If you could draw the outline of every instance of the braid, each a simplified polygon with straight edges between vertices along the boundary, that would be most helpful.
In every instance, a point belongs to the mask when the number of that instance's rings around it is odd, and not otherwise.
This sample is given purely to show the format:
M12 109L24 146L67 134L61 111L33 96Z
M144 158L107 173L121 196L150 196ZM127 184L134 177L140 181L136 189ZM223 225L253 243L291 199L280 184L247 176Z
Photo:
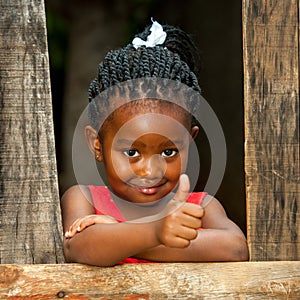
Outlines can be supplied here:
M166 75L167 77L169 73L170 75L171 69L172 59L169 51L166 51L165 53L165 57L164 57L166 62L164 70L163 77L166 78Z
M102 73L99 72L98 74L99 78L99 84L102 84L102 89L100 90L106 90L110 85L109 80L110 82L110 78L109 69L108 61L106 58L103 63L103 66ZM100 66L99 70L100 72L100 68L101 68Z
M141 63L142 67L140 69L140 74L138 75L146 77L151 76L150 66L150 62L149 57L151 55L147 55L147 53L146 48L142 47L141 50L141 58L142 56Z
M125 55L124 54L122 64L124 71L123 69L124 73L124 81L130 80L131 79L130 70L129 62L128 57L129 56Z
M116 52L110 52L108 56L106 57L108 64L108 70L110 75L109 78L110 84L113 85L117 83L118 82L117 77L117 64L115 64L117 57L116 57L118 53Z

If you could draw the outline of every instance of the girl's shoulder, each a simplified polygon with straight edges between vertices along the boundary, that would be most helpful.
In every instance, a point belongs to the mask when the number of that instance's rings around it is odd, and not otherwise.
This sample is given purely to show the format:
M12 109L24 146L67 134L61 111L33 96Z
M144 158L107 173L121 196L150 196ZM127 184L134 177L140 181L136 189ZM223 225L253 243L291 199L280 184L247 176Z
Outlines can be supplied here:
M91 196L88 186L82 185L73 185L64 192L61 199L62 202L67 201L69 200L67 199L72 199L72 201L84 199L90 200L91 198Z
M94 214L94 210L89 191L86 186L82 185L74 185L67 189L62 196L61 201L62 214L65 226L69 226L77 219L89 215Z

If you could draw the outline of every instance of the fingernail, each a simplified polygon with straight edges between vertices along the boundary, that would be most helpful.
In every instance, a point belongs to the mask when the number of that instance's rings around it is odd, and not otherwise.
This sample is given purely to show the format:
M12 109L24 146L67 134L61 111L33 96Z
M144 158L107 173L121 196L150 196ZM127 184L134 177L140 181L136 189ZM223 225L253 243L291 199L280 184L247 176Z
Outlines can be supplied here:
M81 230L80 226L78 226L76 230L79 231Z
M187 182L187 175L186 174L182 174L181 177L182 183L186 184Z
M182 174L180 180L181 180L180 184L181 182L181 188L184 190L189 191L189 180L187 175L186 174Z

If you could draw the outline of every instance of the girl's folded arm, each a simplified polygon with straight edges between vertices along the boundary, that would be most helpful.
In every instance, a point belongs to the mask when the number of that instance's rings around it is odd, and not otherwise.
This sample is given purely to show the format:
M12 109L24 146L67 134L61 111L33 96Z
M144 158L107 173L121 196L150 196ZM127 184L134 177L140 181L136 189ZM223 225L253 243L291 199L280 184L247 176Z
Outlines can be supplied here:
M151 248L159 244L155 234L155 223L137 224L126 223L100 224L96 224L85 229L81 232L76 233L72 238L68 238L64 237L64 241L63 245L65 258L67 262L76 262L102 266L110 266L115 264L127 257L132 256L139 252L145 251L146 249ZM84 187L74 186L67 191L62 198L62 205L64 232L68 231L70 227L76 219L95 213L93 207L89 201L89 196Z
M64 240L64 249L66 260L69 262L76 262L100 266L112 266L126 258L135 255L136 253L144 251L159 244L156 239L154 231L149 224L132 224L124 222L125 223L105 224L96 224L85 229L71 238Z

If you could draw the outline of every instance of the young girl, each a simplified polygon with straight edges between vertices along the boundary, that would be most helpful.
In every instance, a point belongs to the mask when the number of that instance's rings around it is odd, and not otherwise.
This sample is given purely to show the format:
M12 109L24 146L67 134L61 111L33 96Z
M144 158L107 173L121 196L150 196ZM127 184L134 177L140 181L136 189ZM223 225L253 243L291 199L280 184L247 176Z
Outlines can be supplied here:
M198 110L197 97L189 96L191 91L200 95L200 89L195 75L197 56L192 42L184 32L171 26L162 26L153 21L153 25L148 27L129 44L123 48L109 52L99 65L97 78L91 82L89 93L89 115L91 124L85 127L85 135L90 149L97 161L104 165L107 186L91 186L76 185L66 191L62 198L63 225L65 230L64 251L66 261L102 266L111 266L122 263L153 262L161 262L240 261L249 259L246 240L242 232L227 216L219 201L206 193L190 193L190 179L185 173L191 144L199 129L192 114Z

